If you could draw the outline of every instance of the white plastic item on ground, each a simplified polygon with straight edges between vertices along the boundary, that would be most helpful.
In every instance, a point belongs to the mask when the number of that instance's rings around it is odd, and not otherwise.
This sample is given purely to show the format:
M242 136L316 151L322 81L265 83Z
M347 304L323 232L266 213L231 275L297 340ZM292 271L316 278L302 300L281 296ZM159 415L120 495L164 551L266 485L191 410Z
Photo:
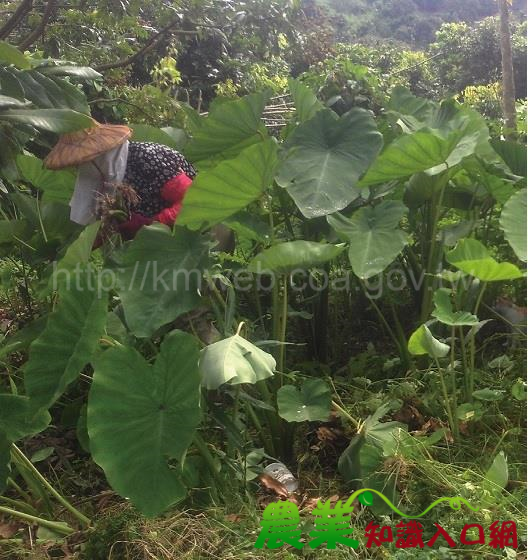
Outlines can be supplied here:
M276 480L283 484L286 489L291 493L297 491L299 484L297 480L288 468L284 464L279 462L274 462L265 467L264 472Z

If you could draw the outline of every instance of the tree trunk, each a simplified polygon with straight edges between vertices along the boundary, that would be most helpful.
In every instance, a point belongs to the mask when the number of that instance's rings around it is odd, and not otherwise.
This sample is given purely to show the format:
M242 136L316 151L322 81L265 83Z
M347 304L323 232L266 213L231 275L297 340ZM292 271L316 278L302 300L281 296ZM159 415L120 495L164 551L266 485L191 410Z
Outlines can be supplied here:
M505 137L509 139L515 138L516 134L516 119L515 96L515 90L513 68L513 62L509 21L509 17L508 0L498 0L500 12L500 38L502 62L502 98L503 112L505 124Z

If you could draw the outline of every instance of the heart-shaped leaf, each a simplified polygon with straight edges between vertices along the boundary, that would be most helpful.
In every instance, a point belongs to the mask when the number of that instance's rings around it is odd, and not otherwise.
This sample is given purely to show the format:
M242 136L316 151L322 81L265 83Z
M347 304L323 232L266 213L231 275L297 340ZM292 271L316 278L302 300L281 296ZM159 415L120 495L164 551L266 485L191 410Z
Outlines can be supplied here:
M464 272L473 276L483 281L494 281L511 280L523 277L522 272L513 264L505 262L499 263L491 256L486 248L482 243L475 239L469 238L465 238L460 240L454 249L446 253L446 260L451 264Z
M191 232L184 228L176 226L173 232L166 226L159 224L141 228L135 239L113 254L112 269L115 273L116 289L121 299L127 324L130 329L137 337L149 337L159 328L199 305L200 299L198 291L201 283L202 271L207 258L208 248L206 241L199 233Z
M268 136L266 129L261 121L261 116L268 98L267 92L250 94L238 100L224 102L213 106L208 116L201 123L200 127L195 130L192 139L185 148L185 154L192 162L199 162L213 158L227 159L236 157L241 151Z
M224 161L214 167L199 173L192 186L186 194L182 210L178 218L178 224L186 225L193 229L197 229L206 224L213 225L236 213L258 198L271 185L277 161L277 144L271 139L252 146L242 151L236 158Z
M500 218L500 224L505 234L505 236L518 258L524 262L527 262L527 188L519 191L509 198L503 208Z
M200 370L203 386L211 390L216 389L225 383L236 384L248 383L253 384L272 376L276 366L276 362L274 358L239 335L235 335L205 347L201 352L200 361Z
M354 272L360 279L368 279L380 273L391 263L407 244L407 235L399 228L399 224L407 209L401 202L388 200L382 202L374 207L367 207L361 208L349 219L338 213L327 217L328 222L342 238L349 241L349 259Z
M320 379L308 379L304 381L299 391L294 385L286 385L280 388L277 394L277 401L279 416L289 422L320 421L327 421L330 413L332 397L330 389L326 383Z
M344 247L328 244L298 240L275 245L270 248L263 251L254 257L249 263L248 268L249 272L262 273L280 273L287 274L297 269L305 269L323 264L335 258L344 251Z
M89 362L104 328L107 314L107 291L99 291L93 272L86 270L72 276L71 281L62 285L59 291L59 302L55 311L50 314L46 327L42 333L30 346L29 358L24 367L24 381L28 395L34 408L49 408L65 390L69 384L75 380L85 365Z
M449 345L443 343L434 337L427 326L424 324L414 331L411 336L408 343L408 349L411 354L416 355L421 355L426 354L433 358L438 358L446 356L450 349Z
M357 185L358 179L363 175L378 153L382 144L382 138L370 113L364 110L355 108L339 118L331 109L319 110L314 117L297 127L288 139L286 144L287 152L276 179L278 184L287 189L302 213L308 218L332 214L344 208L360 195Z
M434 298L435 308L432 313L433 316L443 323L450 326L470 326L478 324L478 318L469 312L465 311L453 311L452 306L449 289L440 288L435 291Z
M177 459L181 464L201 418L198 364L199 354L196 338L186 333L174 331L165 337L154 365L150 365L136 350L122 346L109 349L97 360L88 401L88 429L91 453L96 463L102 467L110 484L121 496L126 497L146 516L155 516L186 495L186 489L177 470L169 465L168 459Z

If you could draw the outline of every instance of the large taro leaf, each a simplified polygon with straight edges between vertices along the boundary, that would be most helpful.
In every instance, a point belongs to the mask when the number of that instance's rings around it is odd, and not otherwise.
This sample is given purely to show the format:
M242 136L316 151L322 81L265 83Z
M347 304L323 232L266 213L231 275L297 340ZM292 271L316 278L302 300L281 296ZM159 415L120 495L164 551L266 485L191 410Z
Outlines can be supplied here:
M276 366L276 361L271 355L257 347L236 333L235 335L207 346L201 351L200 362L200 372L203 386L211 390L216 389L225 383L236 384L248 383L253 384L272 376Z
M102 467L111 486L121 495L128 498L146 516L155 516L186 495L186 489L176 468L169 466L168 460L173 459L182 462L201 418L198 364L199 354L196 338L186 333L174 331L165 337L155 363L151 365L134 349L121 346L105 351L97 361L88 400L87 422L91 453L96 463Z
M435 175L455 166L467 157L476 154L493 159L494 153L489 143L489 132L485 120L474 110L463 108L458 108L449 102L441 105L429 115L425 122L416 122L409 134L404 134L392 142L375 161L360 184L366 186L401 179L420 172L426 172L430 175Z
M363 207L356 211L350 220L338 213L327 217L328 222L342 238L349 241L349 259L354 272L360 279L368 279L382 272L396 257L403 249L407 243L407 236L404 231L399 228L399 224L408 209L400 202L396 201L384 201L374 207Z
M432 315L442 323L451 326L472 326L478 324L478 318L474 315L467 311L453 311L450 295L451 291L445 288L440 288L435 291L434 298L435 309L433 310Z
M504 206L500 218L500 224L505 234L505 236L518 258L524 262L527 262L527 190L524 189L511 196Z
M402 86L398 86L393 89L387 108L389 114L394 114L400 118L402 127L418 126L415 123L421 123L430 119L433 112L437 106L436 103L428 99L418 97L413 94L406 88Z
M527 152L525 144L497 139L493 139L491 142L492 147L515 175L527 177Z
M75 131L81 129L88 128L93 125L93 120L86 115L69 109L9 109L11 110L0 111L0 123L5 122L9 124L15 124L30 125L36 128L51 132L62 134Z
M16 162L21 178L44 193L44 201L55 201L67 204L70 200L74 189L76 177L74 173L65 170L55 171L49 170L44 167L41 159L30 155L19 155Z
M433 358L440 358L446 356L450 349L449 345L443 343L434 337L428 327L424 324L423 324L413 332L408 342L408 349L411 355L428 355Z
M301 123L311 119L318 111L324 108L324 104L318 100L315 94L306 86L298 80L291 78L288 81L288 87L294 102L296 113L296 120Z
M206 224L213 225L218 223L239 211L258 198L271 185L277 162L277 146L274 140L270 139L247 148L236 157L222 162L214 167L199 173L185 197L185 202L178 218L178 224L186 225L193 229L197 229Z
M139 337L149 337L160 327L174 320L182 314L195 308L200 302L199 291L203 268L206 262L208 247L205 239L198 233L176 226L173 232L165 225L155 224L141 229L134 240L126 244L112 256L112 271L115 275L115 287L121 299L127 324L132 333Z
M362 187L404 178L436 167L442 163L447 170L446 161L452 149L452 144L449 140L441 138L431 132L420 131L411 134L400 136L386 148L373 164L361 182Z
M34 409L50 407L60 396L71 382L75 380L83 368L90 360L105 326L107 314L107 292L99 290L95 276L91 271L82 271L72 276L69 283L63 284L59 290L59 301L55 310L50 314L44 332L30 345L29 358L24 367L24 381L27 393L31 400L30 404Z
M344 247L331 244L327 244L309 241L298 240L277 244L263 251L255 256L249 263L248 270L255 273L280 273L287 274L297 269L306 269L315 266L321 265L337 257L344 249Z
M268 94L264 92L249 95L237 100L225 102L214 106L211 110L207 118L203 120L200 127L195 130L192 140L186 145L185 154L191 161L196 162L211 159L226 159L235 157L245 148L260 141L268 136L265 128L261 120L261 116L268 98Z
M360 192L357 186L358 180L365 172L380 150L382 143L382 135L377 131L375 122L369 112L356 108L339 117L330 109L319 110L314 117L298 126L288 139L286 143L287 152L276 179L280 186L286 188L300 210L307 218L328 215L344 208L359 196Z
M51 418L47 410L42 409L35 412L31 406L30 399L26 396L2 393L0 396L0 433L3 433L9 441L14 442L24 437L38 433L45 429L49 425Z
M524 276L518 267L511 263L505 262L499 263L490 255L487 249L480 241L470 238L464 238L459 241L455 248L446 253L446 260L451 264L466 273L486 282L493 281L513 280Z
M326 383L321 379L308 379L304 381L299 391L294 385L286 385L280 388L277 394L277 403L279 416L289 422L320 421L327 421L330 415L332 398L330 389Z

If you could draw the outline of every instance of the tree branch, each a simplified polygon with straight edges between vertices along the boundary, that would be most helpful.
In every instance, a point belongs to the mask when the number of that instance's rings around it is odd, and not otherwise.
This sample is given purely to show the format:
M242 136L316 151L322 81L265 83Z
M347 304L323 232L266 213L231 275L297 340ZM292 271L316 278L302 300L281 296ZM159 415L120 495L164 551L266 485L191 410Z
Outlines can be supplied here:
M95 71L101 71L123 67L130 65L154 47L161 38L170 32L180 34L190 34L195 35L198 31L182 30L173 31L172 28L180 22L180 17L172 21L158 32L152 35L141 49L129 57L119 60L115 62L102 64L94 67Z
M43 34L46 26L54 12L58 0L48 0L46 7L40 22L38 26L31 32L19 43L18 48L22 50L26 49L38 40Z
M9 35L28 13L32 10L33 6L33 0L23 0L19 6L13 14L7 21L0 29L0 40L6 39Z

